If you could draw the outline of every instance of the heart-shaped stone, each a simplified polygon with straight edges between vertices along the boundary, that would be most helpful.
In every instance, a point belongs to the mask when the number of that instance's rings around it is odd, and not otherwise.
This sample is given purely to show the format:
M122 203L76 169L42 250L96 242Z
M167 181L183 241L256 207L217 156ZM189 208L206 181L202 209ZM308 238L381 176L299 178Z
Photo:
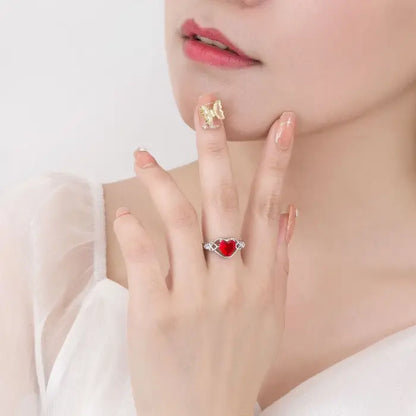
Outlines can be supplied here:
M227 257L232 255L236 250L236 242L233 240L225 241L227 240L220 240L219 246L219 250L220 250L222 255L227 256Z

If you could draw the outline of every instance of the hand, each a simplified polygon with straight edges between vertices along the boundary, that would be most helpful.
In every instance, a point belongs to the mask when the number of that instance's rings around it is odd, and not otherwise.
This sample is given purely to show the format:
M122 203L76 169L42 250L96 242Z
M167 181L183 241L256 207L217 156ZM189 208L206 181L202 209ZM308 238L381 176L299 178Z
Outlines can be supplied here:
M288 214L281 214L280 197L284 178L292 150L294 133L294 113L286 113L270 128L263 154L252 184L247 210L242 223L236 187L231 170L224 123L215 117L213 121L220 127L213 129L202 129L204 119L198 110L200 104L216 101L214 95L202 95L194 112L194 123L196 132L202 197L202 235L196 210L183 194L169 173L164 170L147 151L136 152L135 170L138 178L144 182L166 226L170 260L170 269L167 277L163 276L151 237L136 217L120 208L113 225L125 261L129 291L128 316L128 359L135 403L139 415L154 416L252 416L262 382L276 355L283 331L287 276L289 267L287 244L294 227L295 213L292 203ZM201 243L213 240L219 237L235 237L243 240L246 246L227 259L203 249ZM281 119L284 132L278 142L289 145L287 149L282 149L273 141ZM172 289L167 289L166 277L172 278ZM285 116L292 115L291 123Z

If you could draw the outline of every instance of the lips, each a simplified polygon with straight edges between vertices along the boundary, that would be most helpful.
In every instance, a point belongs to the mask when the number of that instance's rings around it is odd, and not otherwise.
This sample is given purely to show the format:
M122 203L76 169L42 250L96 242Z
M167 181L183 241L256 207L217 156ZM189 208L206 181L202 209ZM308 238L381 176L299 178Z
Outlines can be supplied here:
M239 48L228 39L223 33L218 30L214 28L202 28L192 19L187 19L181 27L182 35L183 37L190 38L194 37L194 35L197 35L208 38L215 41L221 42L238 55L242 57L256 61L258 60L247 55Z

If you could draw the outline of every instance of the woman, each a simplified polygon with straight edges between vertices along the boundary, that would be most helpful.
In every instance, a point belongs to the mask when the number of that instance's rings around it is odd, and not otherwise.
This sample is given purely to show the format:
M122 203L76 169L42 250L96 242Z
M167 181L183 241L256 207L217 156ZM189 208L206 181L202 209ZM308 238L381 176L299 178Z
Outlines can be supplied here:
M166 49L174 95L183 120L196 131L198 160L167 172L148 151L136 151L135 176L117 183L99 184L68 174L53 172L32 179L8 192L2 201L0 258L2 355L1 414L43 415L230 414L259 414L263 416L344 415L416 415L416 269L414 250L416 211L414 143L416 138L416 3L410 0L380 0L376 2L288 2L273 0L203 1L166 1ZM228 241L222 241L223 255L198 245L230 236L247 244L236 248ZM219 33L209 29L217 29L232 42L203 46ZM299 213L294 231L295 206ZM281 120L280 138L275 141ZM234 51L223 52L226 44Z

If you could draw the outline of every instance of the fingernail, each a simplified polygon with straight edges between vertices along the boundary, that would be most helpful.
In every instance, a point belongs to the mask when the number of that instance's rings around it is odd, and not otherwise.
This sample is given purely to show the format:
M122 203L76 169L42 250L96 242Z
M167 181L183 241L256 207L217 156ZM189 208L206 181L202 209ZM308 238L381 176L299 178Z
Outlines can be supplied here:
M137 147L133 154L134 156L135 157L137 156L135 155L139 152L144 151L148 151L148 149L147 148L143 146L139 146L138 149Z
M134 153L135 160L137 165L141 168L145 168L153 166L157 163L155 159L149 152L146 148L142 147L139 147Z
M275 141L282 150L287 150L290 146L293 139L293 134L284 134L287 127L288 126L295 123L295 116L294 112L284 112L281 116L279 120L279 125L275 137Z
M198 97L198 113L200 124L203 129L215 129L220 128L222 124L221 120L225 119L225 116L221 100L216 98L213 94L205 94Z
M116 212L116 218L117 218L123 215L127 214L131 213L130 212L129 208L122 206L123 207L119 207Z
M298 211L297 210L293 204L290 204L289 209L289 213L287 226L286 233L286 241L288 245L290 241L294 232L295 224L295 219L298 215Z
M278 234L278 242L280 245L283 241L283 239L286 239L287 232L288 214L286 213L281 213L279 218L279 222L278 229L279 229Z

